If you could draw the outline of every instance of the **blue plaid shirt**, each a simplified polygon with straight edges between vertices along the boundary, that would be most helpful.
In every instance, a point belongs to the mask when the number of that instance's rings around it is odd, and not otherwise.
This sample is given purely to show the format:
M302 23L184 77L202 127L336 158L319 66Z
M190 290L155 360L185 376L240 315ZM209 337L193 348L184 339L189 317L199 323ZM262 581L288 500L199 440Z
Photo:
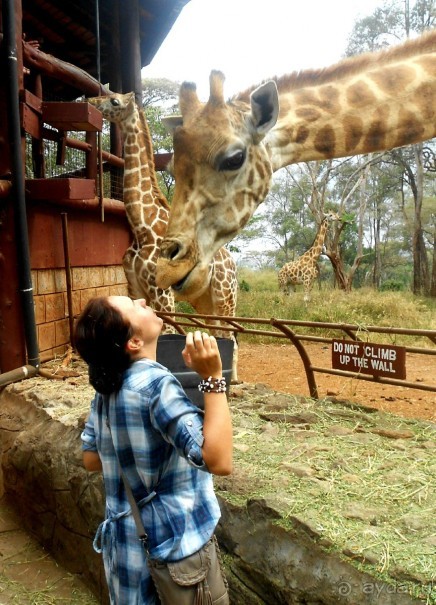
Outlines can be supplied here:
M96 550L102 553L111 602L118 605L153 605L158 602L148 571L143 547L139 540L119 469L119 461L129 482L139 507L146 532L151 558L169 561L179 560L199 550L212 536L220 516L220 509L214 492L212 478L202 458L203 427L203 412L188 399L177 379L164 367L154 361L143 359L134 363L126 372L121 390L110 395L96 394L91 406L91 412L82 435L83 450L98 451L102 462L106 496L106 520L99 526L94 543Z

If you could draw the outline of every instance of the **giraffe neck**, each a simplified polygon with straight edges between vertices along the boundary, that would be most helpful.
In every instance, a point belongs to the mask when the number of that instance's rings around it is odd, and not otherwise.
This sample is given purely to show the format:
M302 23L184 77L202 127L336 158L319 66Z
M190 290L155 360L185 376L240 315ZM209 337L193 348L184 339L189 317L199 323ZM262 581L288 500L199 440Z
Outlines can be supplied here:
M376 54L367 54L347 59L327 69L286 75L276 79L279 97L280 111L277 123L266 139L274 171L291 163L342 157L389 149L429 139L436 136L436 113L433 93L436 81L436 31L432 31L418 40L413 40L401 46ZM247 91L238 96L243 100L248 100Z
M137 108L140 131L145 138L145 154L149 168L155 202L162 206L164 208L168 210L170 207L166 198L161 191L158 182L154 162L154 153L151 136L147 120L143 111Z
M312 246L309 250L302 255L301 259L308 260L312 260L316 261L320 256L325 239L327 231L328 225L328 220L324 219L321 224Z
M163 235L168 219L169 206L158 185L156 174L154 167L153 152L149 129L144 114L135 106L134 112L120 123L120 128L123 136L124 150L124 169L123 198L129 223L134 236L141 245L149 243L151 232L157 230Z

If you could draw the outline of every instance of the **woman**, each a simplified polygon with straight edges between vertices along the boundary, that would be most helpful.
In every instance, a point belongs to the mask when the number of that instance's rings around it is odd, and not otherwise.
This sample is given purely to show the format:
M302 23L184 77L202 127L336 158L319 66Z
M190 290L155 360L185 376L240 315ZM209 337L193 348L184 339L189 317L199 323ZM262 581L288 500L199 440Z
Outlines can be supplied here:
M232 429L220 356L215 338L202 332L188 333L182 354L185 364L204 378L199 388L204 391L204 412L196 407L187 397L177 379L156 361L157 342L163 322L144 301L121 296L109 296L90 300L78 319L75 331L75 346L89 367L90 382L97 391L82 435L84 467L89 471L103 470L106 495L106 520L99 526L94 545L102 553L111 602L117 605L155 605L159 600L147 567L145 549L139 540L120 472L121 466L141 511L141 517L148 536L147 547L152 560L170 562L179 561L197 552L212 539L221 512L213 489L212 474L227 475L232 471ZM228 604L228 597L226 592L212 603Z

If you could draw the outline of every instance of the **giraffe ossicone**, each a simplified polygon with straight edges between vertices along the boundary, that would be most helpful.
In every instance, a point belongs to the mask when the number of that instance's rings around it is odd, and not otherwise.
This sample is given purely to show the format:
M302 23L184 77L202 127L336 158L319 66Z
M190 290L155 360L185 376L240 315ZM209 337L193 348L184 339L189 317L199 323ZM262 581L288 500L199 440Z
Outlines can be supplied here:
M234 238L246 224L270 190L272 174L280 168L298 162L350 156L389 149L427 140L436 136L436 29L419 37L384 51L348 58L326 69L305 71L280 77L242 92L226 103L223 92L224 76L219 72L212 72L210 78L210 97L206 103L199 102L193 83L182 83L179 101L181 116L171 118L167 124L173 132L174 152L171 169L175 177L175 189L168 226L157 265L157 284L166 288L173 284L195 282L197 274L205 268L218 248Z
M100 110L104 118L118 125L122 134L124 150L123 200L133 239L132 243L123 256L123 266L127 279L129 296L133 298L145 298L148 304L157 311L171 313L175 311L174 299L188 301L198 313L219 316L234 316L236 311L237 293L236 263L228 250L219 249L202 271L196 273L196 279L172 284L173 288L158 286L156 282L156 266L160 251L160 246L168 223L169 205L159 186L154 165L153 150L148 124L143 110L137 105L134 92L124 94L114 93L104 96L87 98L88 102ZM231 338L234 342L232 380L237 382L237 346L234 333L223 330L221 322L211 320L217 326L213 331L216 336ZM164 333L176 332L172 325L164 323Z

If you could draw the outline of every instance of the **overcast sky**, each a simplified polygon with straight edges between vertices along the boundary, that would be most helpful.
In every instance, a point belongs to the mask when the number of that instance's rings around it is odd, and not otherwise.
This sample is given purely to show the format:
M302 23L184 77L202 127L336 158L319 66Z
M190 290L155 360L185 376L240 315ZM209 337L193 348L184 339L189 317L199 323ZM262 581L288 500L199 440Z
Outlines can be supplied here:
M208 80L211 69L220 69L226 75L225 96L229 96L274 75L279 75L302 69L323 67L334 63L341 59L355 20L371 14L376 7L382 5L382 0L191 0L185 7L150 65L143 69L143 77L163 77L180 82L185 80L196 82L199 96L205 100L208 96Z

